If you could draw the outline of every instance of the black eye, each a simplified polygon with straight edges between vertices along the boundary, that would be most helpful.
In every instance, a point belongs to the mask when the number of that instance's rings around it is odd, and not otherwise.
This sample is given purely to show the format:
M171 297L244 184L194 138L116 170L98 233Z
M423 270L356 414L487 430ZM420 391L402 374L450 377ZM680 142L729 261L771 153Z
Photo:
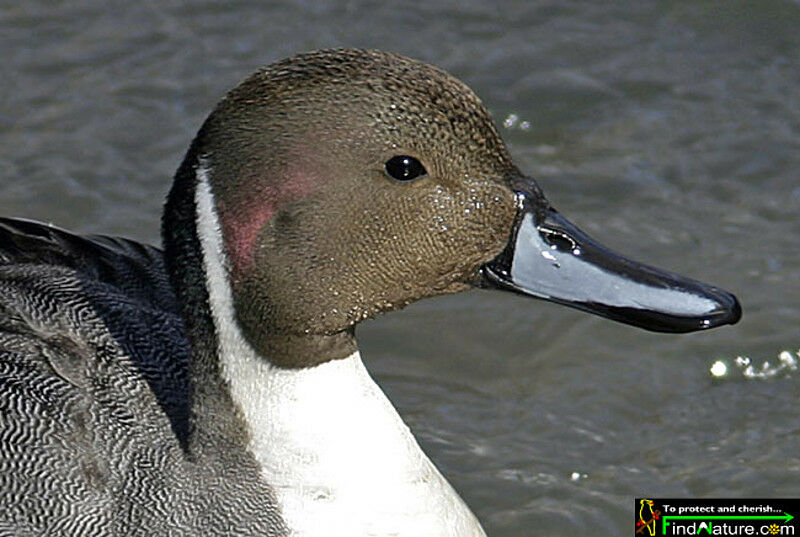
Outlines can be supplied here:
M405 155L400 155L390 158L385 164L386 171L390 177L402 181L409 181L421 176L426 175L426 171L422 164L416 158Z

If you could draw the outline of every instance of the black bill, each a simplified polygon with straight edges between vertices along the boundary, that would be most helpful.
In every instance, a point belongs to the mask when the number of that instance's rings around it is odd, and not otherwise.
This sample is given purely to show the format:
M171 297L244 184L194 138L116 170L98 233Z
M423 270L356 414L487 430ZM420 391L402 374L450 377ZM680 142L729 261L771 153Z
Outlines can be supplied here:
M633 261L614 252L597 243L553 209L523 192L517 192L519 209L511 238L505 250L481 269L486 285L558 303L650 330L661 332L690 332L738 322L741 316L741 308L735 296L715 287Z

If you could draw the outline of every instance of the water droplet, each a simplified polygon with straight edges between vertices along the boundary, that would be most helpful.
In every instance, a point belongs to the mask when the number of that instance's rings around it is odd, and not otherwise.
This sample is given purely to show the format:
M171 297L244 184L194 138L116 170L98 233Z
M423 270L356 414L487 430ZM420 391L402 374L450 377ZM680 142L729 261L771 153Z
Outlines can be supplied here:
M717 378L724 377L727 373L727 366L722 360L718 360L713 363L710 369L710 373L713 377Z
M793 357L789 351L782 351L779 356L779 360L782 365L792 370L796 370L798 367L798 363L797 359ZM800 351L796 354L800 357Z

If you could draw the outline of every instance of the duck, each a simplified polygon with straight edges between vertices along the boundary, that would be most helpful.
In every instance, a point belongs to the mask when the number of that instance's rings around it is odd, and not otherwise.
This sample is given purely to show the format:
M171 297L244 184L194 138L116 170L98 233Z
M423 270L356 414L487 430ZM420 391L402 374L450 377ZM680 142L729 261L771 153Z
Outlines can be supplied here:
M228 93L205 120L177 170L162 213L162 249L119 237L75 234L50 225L17 218L0 218L0 536L344 536L447 537L486 536L478 519L429 458L363 364L354 334L359 322L426 298L480 288L551 301L652 331L682 333L737 323L742 310L735 296L719 288L636 262L600 245L553 208L534 179L519 171L483 103L464 83L435 66L392 53L357 49L333 49L303 53L260 69Z

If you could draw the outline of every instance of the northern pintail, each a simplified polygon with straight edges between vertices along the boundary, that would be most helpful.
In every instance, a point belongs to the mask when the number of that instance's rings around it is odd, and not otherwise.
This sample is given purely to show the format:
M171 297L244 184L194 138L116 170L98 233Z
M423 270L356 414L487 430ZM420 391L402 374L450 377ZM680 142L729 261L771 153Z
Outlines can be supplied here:
M465 85L438 68L394 54L360 50L328 50L299 55L257 71L227 95L205 121L176 173L163 216L163 251L121 238L79 236L41 224L13 219L0 220L0 534L20 536L201 536L409 537L484 536L478 520L424 453L362 363L353 333L358 322L424 298L478 287L502 289L571 306L653 331L686 332L737 322L741 312L735 297L720 289L628 260L596 243L553 209L533 179L519 171L480 100Z

